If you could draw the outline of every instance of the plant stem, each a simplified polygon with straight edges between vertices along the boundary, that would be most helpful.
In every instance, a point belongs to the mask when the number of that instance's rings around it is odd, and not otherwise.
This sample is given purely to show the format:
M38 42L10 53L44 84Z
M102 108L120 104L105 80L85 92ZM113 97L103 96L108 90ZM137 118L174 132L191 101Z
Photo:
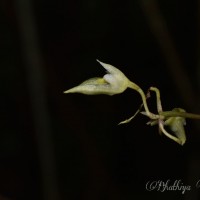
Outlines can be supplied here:
M147 105L146 96L142 89L136 84L130 81L129 82L129 88L130 88L138 92L140 95L141 96L145 111L146 111L146 116L147 116L152 119L157 119L158 117L158 115L156 115L150 112L148 107Z
M191 113L183 112L168 111L163 111L165 112L160 112L159 114L165 117L181 117L193 119L197 119L200 120L200 115Z
M160 92L158 88L154 87L150 87L150 90L155 92L156 94L157 108L158 113L162 112L162 106L160 96Z

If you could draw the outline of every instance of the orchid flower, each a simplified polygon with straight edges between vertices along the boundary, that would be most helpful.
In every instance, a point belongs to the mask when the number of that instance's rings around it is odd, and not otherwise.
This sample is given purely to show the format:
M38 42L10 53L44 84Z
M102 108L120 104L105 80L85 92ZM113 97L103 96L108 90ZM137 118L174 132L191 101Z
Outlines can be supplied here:
M75 87L64 92L65 93L81 93L89 95L96 95L100 94L113 95L121 93L125 91L129 85L129 81L130 82L128 79L120 70L113 66L99 61L100 60L96 60L107 70L107 74L102 77L104 78L95 77L97 78L92 78L86 81Z
M88 80L85 81L79 85L63 92L66 94L67 93L80 93L88 95L97 95L101 94L112 95L119 94L123 92L128 88L130 88L137 91L141 95L144 107L148 117L155 118L157 117L149 111L146 100L146 97L142 89L136 84L130 81L120 70L113 66L109 64L104 63L98 60L97 61L107 70L107 74L104 75L103 78L98 77L92 78Z
M110 95L110 96L124 92L127 88L131 88L139 93L142 99L142 103L140 107L134 115L130 118L119 123L122 124L129 123L139 112L144 115L150 118L150 120L147 124L152 126L158 124L159 132L164 134L164 135L178 143L178 144L182 145L186 142L186 137L184 127L185 123L186 125L185 118L200 119L200 115L195 114L191 113L186 113L184 109L180 108L176 108L171 111L163 111L160 96L160 92L158 88L154 87L150 87L149 91L146 96L143 91L139 86L128 79L120 70L113 66L109 64L104 63L98 60L97 61L106 69L107 73L102 77L96 77L85 81L79 85L68 90L64 91L64 93L80 93L88 95L97 95L101 94ZM147 98L150 97L150 91L154 91L156 94L157 110L158 114L155 114L149 111L147 104ZM167 126L170 131L172 131L172 135L164 128ZM140 112L143 107L145 111Z

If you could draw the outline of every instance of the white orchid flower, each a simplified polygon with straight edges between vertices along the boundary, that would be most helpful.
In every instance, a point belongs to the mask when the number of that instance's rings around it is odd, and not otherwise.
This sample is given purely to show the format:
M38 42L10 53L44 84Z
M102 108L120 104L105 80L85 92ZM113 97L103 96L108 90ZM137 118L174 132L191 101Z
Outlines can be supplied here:
M186 136L184 128L186 124L185 118L200 119L200 115L195 114L191 113L187 113L184 109L180 108L175 108L171 111L163 111L160 96L160 92L158 88L154 87L150 87L148 91L147 95L145 95L142 89L136 84L128 79L120 70L113 66L109 64L104 63L97 60L108 72L102 78L98 77L92 78L84 82L79 85L68 90L64 91L64 93L80 93L90 95L96 95L101 94L112 95L119 94L123 92L128 88L130 88L138 92L142 99L142 103L140 107L134 115L128 119L121 122L118 124L124 124L128 123L139 113L140 113L150 118L150 120L147 124L152 126L154 125L158 125L160 134L161 132L167 137L181 145L183 145L186 141ZM157 110L157 114L150 112L146 101L150 96L150 91L154 91L156 94ZM143 107L144 107L144 111L140 112ZM168 132L168 130L172 132L172 134Z
M129 80L120 70L113 66L109 64L104 63L97 60L107 71L108 73L101 78L98 77L89 79L90 80L85 81L79 85L66 91L63 92L66 93L80 93L90 95L96 95L101 94L112 95L119 94L125 91L129 85L130 81Z
M122 93L128 88L130 88L138 92L141 96L143 103L144 108L146 112L146 115L153 119L157 118L157 116L150 112L148 108L146 100L146 96L141 88L136 84L128 79L120 70L113 66L109 64L104 63L98 60L97 61L106 69L107 73L103 77L103 78L98 77L92 78L88 80L85 81L79 85L63 92L66 94L67 93L80 93L88 95L99 95L97 94L113 95ZM127 119L126 121L121 122L124 123L128 123Z

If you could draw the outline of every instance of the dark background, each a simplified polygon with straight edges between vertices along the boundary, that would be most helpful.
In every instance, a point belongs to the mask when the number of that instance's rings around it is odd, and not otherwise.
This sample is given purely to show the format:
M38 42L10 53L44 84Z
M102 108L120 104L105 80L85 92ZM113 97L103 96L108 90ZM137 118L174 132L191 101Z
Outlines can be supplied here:
M0 0L0 56L0 88L1 92L0 105L1 120L0 127L0 200L30 199L47 200L58 200L71 199L75 200L138 199L175 199L196 200L200 198L199 191L195 186L196 182L200 179L200 126L199 121L187 120L187 140L185 146L180 146L164 136L159 136L157 127L147 127L147 117L139 115L129 124L117 126L119 122L134 114L141 102L140 96L136 92L129 90L120 95L112 96L86 96L79 94L72 94L64 95L63 91L77 85L88 78L105 75L105 70L96 62L97 58L103 62L112 64L125 73L129 79L140 85L145 91L151 86L157 86L161 91L161 96L164 109L169 110L175 107L182 107L189 112L200 113L199 95L200 85L200 38L199 34L200 16L200 1L173 0L169 1L141 0L116 1L112 0L88 0L82 1L56 0ZM147 191L145 188L147 181L170 181L171 186L176 180L181 180L181 185L191 185L191 190L182 195L180 191ZM149 101L150 109L155 111L155 99L153 95Z

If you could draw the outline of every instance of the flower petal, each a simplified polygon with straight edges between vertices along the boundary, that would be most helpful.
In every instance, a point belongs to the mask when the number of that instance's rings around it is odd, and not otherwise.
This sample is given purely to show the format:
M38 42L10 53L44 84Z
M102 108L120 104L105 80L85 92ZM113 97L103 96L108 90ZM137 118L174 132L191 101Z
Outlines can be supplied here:
M167 127L168 125L170 129L181 142L182 146L184 144L186 140L186 136L185 132L184 125L186 125L186 121L185 118L181 117L171 117L167 119L164 123ZM176 108L174 109L173 110L173 111L180 112L185 112L185 110L180 108Z
M109 83L110 83L114 94L118 94L124 92L128 87L130 82L129 80L120 70L113 66L109 64L104 63L98 60L97 61L110 73L105 75L104 76L103 78Z
M66 91L64 91L65 95L67 93L80 93L88 95L93 95L104 94L111 95L110 92L110 87L109 83L108 83L102 78L92 78L90 79L85 81L79 85L70 89Z

